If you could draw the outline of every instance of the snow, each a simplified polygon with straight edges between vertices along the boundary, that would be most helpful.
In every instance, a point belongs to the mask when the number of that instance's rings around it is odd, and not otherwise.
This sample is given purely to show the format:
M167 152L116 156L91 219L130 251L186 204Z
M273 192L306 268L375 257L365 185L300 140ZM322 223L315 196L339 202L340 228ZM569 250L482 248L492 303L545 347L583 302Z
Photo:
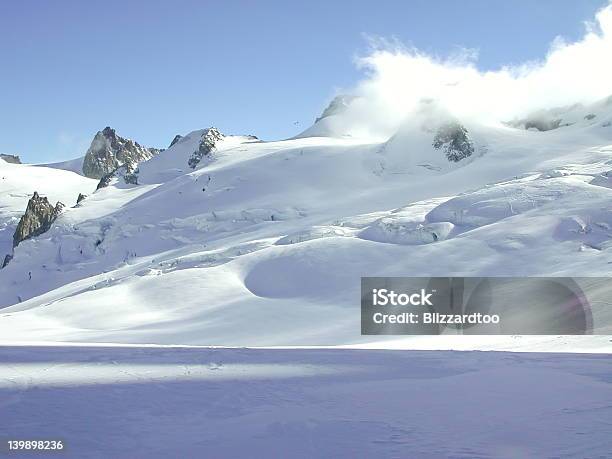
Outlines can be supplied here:
M457 340L452 337L381 337L360 335L360 276L605 276L609 274L612 215L609 205L612 195L608 180L612 165L612 129L582 118L569 126L542 132L499 124L465 123L476 148L473 156L452 165L431 144L435 130L431 114L424 114L422 120L404 125L389 140L349 137L333 129L334 114L319 121L329 128L324 137L301 136L283 141L263 142L249 136L225 136L194 170L187 164L206 130L194 131L152 159L139 165L138 185L112 186L94 192L95 182L74 173L48 167L2 165L3 187L0 200L6 242L33 189L71 204L80 191L90 195L79 206L65 210L49 232L20 244L11 263L0 272L0 340L6 343L40 341L181 344L227 346L302 346L306 345L454 349L513 349L516 343L507 337ZM575 337L523 338L519 349L611 352L609 342L596 336ZM596 113L599 120L607 119L612 108L604 103L583 109ZM609 321L608 303L596 306L596 320Z
M96 181L88 179L71 172L21 164L11 164L0 160L0 259L4 260L4 256L12 251L12 238L19 219L24 212L28 201L36 190L42 195L47 197L54 206L58 200L69 206L74 205L79 193L92 193L96 186Z
M7 253L15 256L0 272L0 438L0 456L38 456L7 451L7 440L61 440L66 448L59 454L69 458L200 457L458 458L610 457L612 417L612 284L591 277L610 277L612 258L612 97L593 103L541 110L525 117L493 121L477 112L512 113L512 105L536 106L551 93L546 71L550 62L491 85L486 80L508 72L480 74L472 66L449 69L447 64L416 56L424 67L405 62L378 73L384 51L365 64L372 74L355 89L361 97L339 96L313 125L293 138L270 142L243 135L218 135L208 127L185 134L172 146L139 165L128 183L119 176L97 191L98 181L83 177L83 157L51 164L17 165L0 160L0 264ZM456 335L450 328L439 336L361 336L361 276L569 276L596 284L589 307L597 335L501 336ZM20 243L13 253L12 235L33 191L67 206L48 232ZM453 163L431 143L442 125L458 122L468 133L471 156ZM501 98L481 96L497 86L509 89ZM600 38L595 30L584 41L597 44ZM529 300L511 290L507 300ZM564 44L550 52L557 63ZM584 93L586 84L572 86Z
M386 350L308 349L299 350L81 346L0 347L0 408L7 421L1 428L1 439L59 439L65 444L64 457L228 457L333 457L504 458L527 457L607 457L610 450L609 432L612 400L612 380L609 373L610 355L569 354L390 351Z
M23 213L29 199L36 190L42 195L47 196L51 202L61 201L68 205L75 203L79 192L92 193L98 181L83 177L71 172L62 170L23 164L11 164L0 160L0 189L2 216L9 212L16 213Z
M0 456L29 457L37 453L8 451L7 440L60 440L66 447L60 454L70 458L198 457L385 458L611 458L612 396L612 282L612 95L599 100L609 88L609 36L612 7L601 9L580 42L566 44L557 40L543 62L481 73L470 55L440 61L416 50L387 50L376 43L371 54L357 60L368 76L348 95L337 96L314 124L293 138L269 142L245 135L225 135L211 127L177 136L170 147L133 168L116 170L98 191L98 181L83 176L83 157L51 164L17 165L0 160L0 264L9 253L10 263L0 273ZM361 277L510 276L526 279L496 291L495 305L511 303L546 321L548 309L533 299L530 276L572 276L575 287L588 285L588 312L580 316L588 335L459 335L450 327L437 336L361 335ZM15 229L33 192L67 205L48 231L11 247ZM480 290L466 287L466 308L471 310ZM551 109L552 103L584 102Z
M83 175L83 168L84 156L70 160L53 163L43 164L39 166L44 167L53 168L73 172L80 175Z
M266 143L247 136L227 136L193 169L187 165L205 130L194 131L138 168L138 184L115 184L96 191L97 182L75 172L76 162L44 166L0 164L0 256L11 251L12 233L33 191L69 205L46 234L21 242L8 266L0 271L0 411L9 421L0 428L0 439L58 439L66 443L65 457L148 457L579 457L605 457L610 451L612 316L606 284L590 308L601 335L567 336L361 336L360 331L360 277L370 276L609 276L612 259L612 128L577 115L574 124L543 132L505 125L466 124L476 148L471 158L451 164L430 145L434 134L428 123L403 126L391 139L359 138L339 131L338 115L330 115L296 138ZM608 105L597 106L597 120L607 119ZM79 192L89 196L75 207Z

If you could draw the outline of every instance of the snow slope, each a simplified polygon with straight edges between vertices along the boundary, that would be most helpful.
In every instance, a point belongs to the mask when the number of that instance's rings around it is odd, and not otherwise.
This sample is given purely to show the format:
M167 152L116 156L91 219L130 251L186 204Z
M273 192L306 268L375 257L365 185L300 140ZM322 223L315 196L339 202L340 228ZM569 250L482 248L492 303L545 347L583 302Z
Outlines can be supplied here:
M40 167L45 167L64 170L76 173L76 174L83 175L83 168L84 156L73 159L60 162L45 164L41 164Z
M66 448L56 456L71 458L196 457L389 458L478 458L609 457L612 401L611 357L599 355L377 351L351 350L279 350L44 346L38 347L0 347L0 409L6 421L0 427L2 439L61 439ZM33 453L12 454L8 457L33 457Z
M54 205L58 200L69 206L74 205L79 193L89 194L95 190L96 181L83 177L71 172L22 164L10 164L0 159L0 257L3 261L5 255L12 251L12 237L20 217L24 212L30 198L36 190L42 195L46 195Z
M328 128L325 137L300 136L285 141L264 142L248 137L228 136L219 144L217 150L194 170L186 164L204 131L195 131L139 168L139 185L112 186L98 191L75 208L66 210L48 233L20 244L10 265L0 272L0 337L7 341L57 341L190 344L243 346L296 345L350 345L373 346L386 342L401 347L463 347L466 341L410 338L399 343L388 338L359 336L359 276L507 275L604 276L610 273L612 229L612 146L611 107L603 103L597 106L597 121L583 119L563 128L542 132L505 125L466 124L476 148L473 157L451 164L431 145L433 134L430 116L407 123L387 141L350 137ZM582 337L563 349L611 351L607 337ZM520 347L553 350L564 340L524 338ZM508 337L470 344L474 348L512 348ZM611 314L607 305L600 306L599 314ZM330 123L331 115L315 123Z

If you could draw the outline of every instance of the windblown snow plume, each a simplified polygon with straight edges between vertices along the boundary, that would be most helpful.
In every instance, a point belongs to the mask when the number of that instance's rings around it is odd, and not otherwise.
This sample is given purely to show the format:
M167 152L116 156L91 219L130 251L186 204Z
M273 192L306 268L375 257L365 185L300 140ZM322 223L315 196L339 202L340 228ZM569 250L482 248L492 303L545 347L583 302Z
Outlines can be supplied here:
M569 44L559 37L552 44L548 54L542 61L485 72L478 70L476 53L468 50L444 59L428 55L416 49L385 41L374 43L371 54L358 59L358 66L366 70L367 76L351 93L357 96L350 106L334 123L334 130L342 134L384 137L392 135L405 118L418 112L436 107L436 111L443 111L456 118L487 123L511 120L541 109L581 103L589 103L610 96L612 91L612 4L597 12L594 22L588 23L582 40Z

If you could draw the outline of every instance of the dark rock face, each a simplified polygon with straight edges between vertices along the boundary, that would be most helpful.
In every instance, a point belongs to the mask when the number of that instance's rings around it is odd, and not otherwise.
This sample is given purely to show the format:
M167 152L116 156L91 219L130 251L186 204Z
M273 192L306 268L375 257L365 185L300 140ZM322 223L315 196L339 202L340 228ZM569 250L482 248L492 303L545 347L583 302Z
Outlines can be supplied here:
M124 138L116 134L115 130L107 126L104 130L98 132L94 138L85 156L83 164L83 172L86 177L100 179L106 175L111 173L121 166L125 165L134 170L138 163L150 159L161 151L159 149L151 148L146 148L130 139Z
M4 259L3 263L0 269L4 268L5 267L9 264L13 257L11 254L7 254Z
M504 123L509 126L521 129L543 131L549 131L573 125L572 123L564 122L562 118L548 118L545 116L535 115L528 118ZM591 120L593 117L585 118L587 120Z
M222 133L212 126L206 130L202 135L199 144L198 150L193 153L188 161L188 165L194 170L203 158L210 155L216 148L216 144L225 137Z
M542 131L549 131L565 127L571 126L574 122L568 122L563 119L576 110L584 110L583 104L575 104L569 106L557 107L549 109L536 111L529 114L525 117L521 119L517 119L504 123L509 126L520 129ZM589 121L596 116L592 114L584 118Z
M40 197L36 191L28 203L25 214L21 217L13 237L13 247L17 247L19 243L27 239L38 236L49 230L52 224L63 210L64 206L60 201L54 206L51 205L46 197Z
M561 119L545 120L535 119L525 120L523 124L525 130L534 129L541 131L548 131L552 130L557 129L561 126L562 121Z
M170 144L168 148L172 147L173 146L177 143L183 138L182 136L177 134L174 138Z
M138 185L138 179L139 169L132 164L128 165L124 165L119 167L110 173L104 175L100 180L97 186L96 190L109 186L114 180L119 181L123 181L124 184Z
M433 147L437 149L443 149L447 158L451 162L458 162L470 156L474 153L474 147L473 143L469 137L467 129L462 125L457 122L449 122L439 127L434 138Z
M81 203L81 202L87 198L87 195L80 193L79 192L76 203L77 205Z
M19 156L18 155L0 154L0 159L1 159L8 163L18 164L22 164Z
M339 95L334 98L319 117L314 121L317 122L326 117L340 114L346 111L351 103L357 98L354 96L343 94L344 95Z
M103 176L100 180L96 188L96 191L102 188L108 187L111 183L114 178L116 178L115 173L115 171L112 172Z

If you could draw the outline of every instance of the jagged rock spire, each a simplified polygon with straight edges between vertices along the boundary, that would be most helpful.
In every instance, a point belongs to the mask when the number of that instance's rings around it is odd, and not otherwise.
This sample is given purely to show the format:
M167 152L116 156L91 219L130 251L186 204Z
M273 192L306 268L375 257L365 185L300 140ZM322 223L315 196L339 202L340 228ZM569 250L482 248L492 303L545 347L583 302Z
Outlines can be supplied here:
M195 169L202 159L216 149L217 143L225 137L219 130L214 127L210 127L202 134L197 151L192 154L188 161L188 165L193 169Z
M20 157L18 155L4 154L0 154L0 159L1 159L8 163L18 164L22 164L21 161Z
M55 206L51 205L46 197L42 197L35 191L33 195L28 202L26 210L19 222L13 237L13 247L17 247L18 244L24 240L40 235L47 231L62 211L65 206L59 201Z
M137 142L117 135L116 131L109 126L100 131L96 134L85 156L83 164L83 172L85 176L98 179L114 171L121 166L125 165L130 169L135 169L137 164L142 161L146 161L161 151L154 148L146 148L142 146Z

